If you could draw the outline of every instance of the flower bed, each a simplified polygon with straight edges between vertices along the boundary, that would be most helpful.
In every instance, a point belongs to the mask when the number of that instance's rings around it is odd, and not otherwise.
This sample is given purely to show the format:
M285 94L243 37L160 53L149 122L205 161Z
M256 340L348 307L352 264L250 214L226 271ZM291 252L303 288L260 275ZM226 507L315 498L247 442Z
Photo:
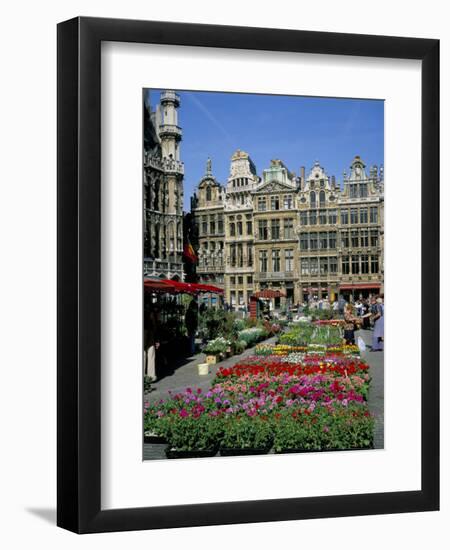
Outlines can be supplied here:
M368 409L367 400L371 380L367 363L356 356L355 346L343 346L338 329L329 326L322 330L309 325L299 329L291 327L276 346L263 344L256 347L254 354L228 368L219 368L209 390L187 388L184 392L170 393L168 398L145 408L144 430L168 440L168 457L213 455L219 450L222 455L266 453L271 448L276 452L296 452L322 450L368 448L372 446L374 420ZM258 326L239 330L239 340L251 344L264 333ZM211 349L229 344L217 338ZM323 354L308 353L312 349Z

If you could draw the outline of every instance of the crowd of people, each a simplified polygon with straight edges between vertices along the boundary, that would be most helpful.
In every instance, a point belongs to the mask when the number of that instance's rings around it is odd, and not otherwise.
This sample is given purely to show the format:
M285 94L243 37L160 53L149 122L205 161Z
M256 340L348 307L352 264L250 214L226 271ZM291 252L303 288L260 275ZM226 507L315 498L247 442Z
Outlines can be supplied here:
M326 298L311 297L308 301L296 305L297 316L301 317L305 311L318 310L332 310L334 318L342 318L344 321L344 337L347 344L355 344L355 331L360 329L373 330L372 345L370 351L376 352L384 350L384 300L382 295L372 295L366 298L351 299L348 301L341 295L335 300L331 302Z

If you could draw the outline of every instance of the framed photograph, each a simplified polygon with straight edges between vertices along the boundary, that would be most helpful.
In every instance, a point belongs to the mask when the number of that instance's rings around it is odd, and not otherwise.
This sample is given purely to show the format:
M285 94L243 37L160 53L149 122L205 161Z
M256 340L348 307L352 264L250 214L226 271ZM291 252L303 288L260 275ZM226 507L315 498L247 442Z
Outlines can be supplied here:
M85 533L439 510L439 40L81 17L58 24L58 525L78 533Z

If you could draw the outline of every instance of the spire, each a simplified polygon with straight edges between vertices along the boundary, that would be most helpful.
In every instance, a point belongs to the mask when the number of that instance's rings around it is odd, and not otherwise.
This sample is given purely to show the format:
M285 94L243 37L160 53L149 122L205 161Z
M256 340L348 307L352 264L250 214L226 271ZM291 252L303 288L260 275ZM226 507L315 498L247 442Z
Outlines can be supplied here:
M210 157L208 157L206 164L206 176L208 177L212 177L212 162Z

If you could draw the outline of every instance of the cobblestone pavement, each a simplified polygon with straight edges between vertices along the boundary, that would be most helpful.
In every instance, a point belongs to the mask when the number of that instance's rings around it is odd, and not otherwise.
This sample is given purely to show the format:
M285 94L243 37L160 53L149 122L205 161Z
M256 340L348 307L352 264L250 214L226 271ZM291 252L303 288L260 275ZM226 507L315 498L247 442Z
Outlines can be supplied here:
M374 445L376 449L384 449L384 351L371 352L370 347L360 355L364 358L370 366L370 372L372 379L368 402L370 411L375 415L375 422ZM368 347L371 346L373 332L368 330L361 330L356 333L357 336L361 336Z
M153 385L153 391L144 395L144 401L152 403L168 396L168 390L179 392L190 386L208 390L218 368L231 366L243 358L252 354L254 348L250 348L240 355L231 357L216 365L210 366L210 374L202 376L198 374L197 365L205 361L205 355L201 353L189 358L172 372L163 377ZM376 417L374 440L375 449L384 449L384 352L370 352L370 347L360 355L369 363L372 382L368 402L370 410ZM143 460L160 459L165 459L164 449L166 445L153 443L149 444L144 443L143 450ZM355 334L362 337L367 346L371 346L372 331L362 330ZM271 343L276 341L276 337L265 341Z

